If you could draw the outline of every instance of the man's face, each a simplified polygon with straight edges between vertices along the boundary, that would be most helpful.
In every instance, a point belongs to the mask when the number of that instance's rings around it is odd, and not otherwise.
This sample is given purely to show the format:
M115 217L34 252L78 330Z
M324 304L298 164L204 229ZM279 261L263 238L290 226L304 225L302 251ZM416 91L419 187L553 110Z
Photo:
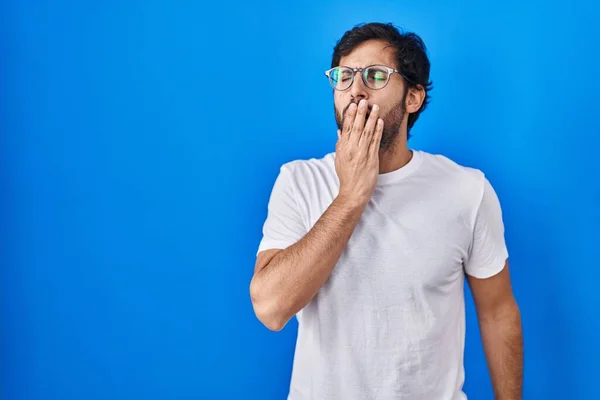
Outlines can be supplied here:
M380 150L386 150L391 146L398 135L403 121L406 114L405 110L406 90L402 77L395 73L391 74L387 85L382 89L373 90L366 86L358 72L351 87L344 91L334 90L334 104L336 121L338 128L342 129L345 114L349 105L353 102L357 104L362 99L368 100L369 110L368 116L373 105L377 104L380 108L379 116L384 122L384 129L381 141ZM380 40L368 40L355 49L348 55L341 58L340 65L355 68L365 67L373 65L383 65L397 69L392 48L388 47L388 43Z

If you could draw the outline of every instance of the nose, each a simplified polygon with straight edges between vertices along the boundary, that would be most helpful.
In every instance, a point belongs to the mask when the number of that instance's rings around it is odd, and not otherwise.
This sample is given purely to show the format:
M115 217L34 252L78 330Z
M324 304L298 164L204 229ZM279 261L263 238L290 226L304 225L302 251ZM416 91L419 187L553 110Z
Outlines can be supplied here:
M365 85L361 77L359 72L355 76L354 80L350 89L350 93L353 101L355 100L357 102L363 99L368 99L368 89Z

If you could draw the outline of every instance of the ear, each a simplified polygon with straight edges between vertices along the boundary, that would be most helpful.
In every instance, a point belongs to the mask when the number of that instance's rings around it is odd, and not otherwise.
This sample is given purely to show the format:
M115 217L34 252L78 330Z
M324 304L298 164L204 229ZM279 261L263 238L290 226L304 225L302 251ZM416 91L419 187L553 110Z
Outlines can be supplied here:
M415 88L409 88L408 91L405 104L407 113L414 113L418 111L421 107L424 101L425 97L425 93L424 89L420 84Z

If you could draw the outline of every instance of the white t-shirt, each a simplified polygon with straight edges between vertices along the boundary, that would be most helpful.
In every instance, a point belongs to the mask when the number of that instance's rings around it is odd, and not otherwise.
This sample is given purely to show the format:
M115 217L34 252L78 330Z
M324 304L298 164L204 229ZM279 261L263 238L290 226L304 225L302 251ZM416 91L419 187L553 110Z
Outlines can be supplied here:
M501 208L496 193L481 171L459 165L444 156L413 150L413 156L407 165L397 170L379 175L375 191L329 278L310 303L297 313L298 333L288 400L399 400L462 400L467 398L462 390L464 379L463 357L465 337L464 274L485 279L502 271L508 255L505 243ZM335 153L329 153L320 159L298 160L283 164L272 191L258 252L269 249L283 249L300 240L312 227L339 193L339 182L334 165Z

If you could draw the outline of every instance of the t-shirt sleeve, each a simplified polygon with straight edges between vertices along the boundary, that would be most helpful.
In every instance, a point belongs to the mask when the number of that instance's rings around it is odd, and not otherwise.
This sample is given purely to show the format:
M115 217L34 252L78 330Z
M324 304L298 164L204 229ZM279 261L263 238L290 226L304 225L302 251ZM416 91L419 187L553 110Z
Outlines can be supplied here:
M263 226L263 235L258 248L257 254L262 251L269 249L284 249L297 242L305 235L306 231L299 209L294 190L291 169L284 164L281 168L272 190L268 204L267 216Z
M467 259L465 263L465 270L467 274L480 279L487 278L497 274L502 270L508 257L508 252L505 241L504 232L504 227L500 203L496 193L489 181L484 176L484 185L483 194L477 212L474 224L472 241Z

